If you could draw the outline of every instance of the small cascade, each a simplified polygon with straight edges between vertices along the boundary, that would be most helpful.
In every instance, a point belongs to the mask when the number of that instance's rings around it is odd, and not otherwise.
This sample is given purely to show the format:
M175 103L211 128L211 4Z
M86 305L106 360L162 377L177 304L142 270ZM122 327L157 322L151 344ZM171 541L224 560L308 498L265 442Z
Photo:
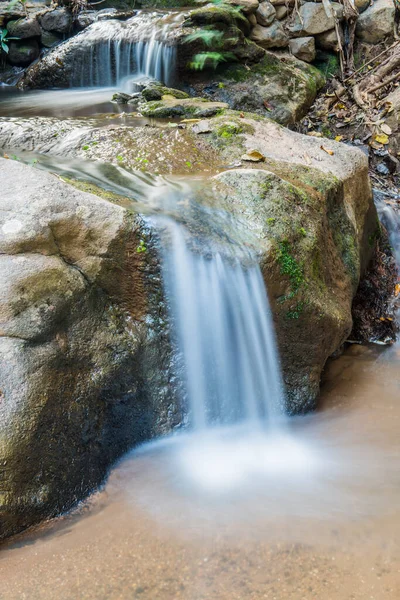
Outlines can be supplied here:
M117 86L124 87L124 82L143 76L161 81L167 85L172 85L174 78L174 67L176 50L169 38L170 30L176 28L176 19L171 19L171 15L160 16L156 13L139 13L126 22L114 21L101 21L93 24L81 34L84 42L75 57L73 70L70 81L72 87L112 87Z
M282 416L283 398L283 389L267 295L260 269L254 257L247 256L247 260L243 261L237 256L227 256L207 248L205 253L192 246L193 241L182 226L175 222L169 222L167 229L169 237L165 252L164 275L166 289L170 304L178 349L181 353L186 379L186 392L189 404L191 425L197 432L213 426L272 423Z

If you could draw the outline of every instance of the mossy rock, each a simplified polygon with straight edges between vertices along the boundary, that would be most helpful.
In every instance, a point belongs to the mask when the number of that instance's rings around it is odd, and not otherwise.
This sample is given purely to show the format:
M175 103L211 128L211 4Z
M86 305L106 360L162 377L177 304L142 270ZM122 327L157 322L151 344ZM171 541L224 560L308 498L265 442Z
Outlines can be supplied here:
M172 118L176 117L185 118L201 118L213 116L227 108L229 105L219 102L210 102L201 98L193 98L180 100L172 97L165 97L160 101L148 102L139 105L139 110L143 116L157 118Z

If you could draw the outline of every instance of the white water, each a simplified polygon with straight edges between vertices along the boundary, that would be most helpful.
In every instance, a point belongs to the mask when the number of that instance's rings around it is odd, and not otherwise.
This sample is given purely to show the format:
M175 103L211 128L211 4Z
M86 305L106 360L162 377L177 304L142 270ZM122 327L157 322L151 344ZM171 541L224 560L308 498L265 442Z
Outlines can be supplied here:
M156 14L140 13L126 22L114 21L103 21L94 23L81 34L82 47L76 52L75 65L71 79L71 87L108 87L119 86L126 87L125 82L142 76L161 81L169 86L173 83L175 58L176 52L175 47L168 41L170 29L174 27L175 20L169 15L161 17ZM167 16L170 20L164 21Z
M185 387L190 411L189 420L194 430L203 431L211 427L247 423L253 431L267 424L275 424L282 416L283 390L271 317L264 282L258 265L254 259L244 267L238 257L226 257L216 250L192 249L183 227L171 221L168 226L169 240L165 254L164 277L175 330L177 347L181 354L185 376Z

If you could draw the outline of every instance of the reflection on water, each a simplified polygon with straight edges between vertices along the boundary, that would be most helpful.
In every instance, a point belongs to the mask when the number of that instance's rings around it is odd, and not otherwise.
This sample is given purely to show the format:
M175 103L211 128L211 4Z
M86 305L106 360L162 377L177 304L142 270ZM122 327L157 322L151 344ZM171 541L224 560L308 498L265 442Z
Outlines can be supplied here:
M144 446L126 457L112 473L104 490L94 496L82 514L63 518L9 543L0 554L0 598L7 600L21 598L38 599L109 598L159 600L237 600L303 600L395 600L400 597L400 524L399 520L400 480L398 466L400 453L399 346L382 349L353 347L329 366L322 396L322 410L313 415L292 420L291 436L273 440L266 435L248 437L246 430L225 430L225 434L195 440L184 435Z

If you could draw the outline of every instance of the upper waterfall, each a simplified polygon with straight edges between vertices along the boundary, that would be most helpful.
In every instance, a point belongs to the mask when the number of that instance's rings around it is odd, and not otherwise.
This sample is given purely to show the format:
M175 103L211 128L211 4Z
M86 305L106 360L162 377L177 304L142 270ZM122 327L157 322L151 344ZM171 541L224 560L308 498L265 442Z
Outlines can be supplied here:
M121 86L127 78L144 76L159 80L168 85L172 84L174 79L175 48L170 33L174 30L181 19L180 13L164 14L153 12L138 12L135 16L124 22L113 20L95 22L75 38L81 42L75 49L70 82L71 87L109 87L117 85Z

